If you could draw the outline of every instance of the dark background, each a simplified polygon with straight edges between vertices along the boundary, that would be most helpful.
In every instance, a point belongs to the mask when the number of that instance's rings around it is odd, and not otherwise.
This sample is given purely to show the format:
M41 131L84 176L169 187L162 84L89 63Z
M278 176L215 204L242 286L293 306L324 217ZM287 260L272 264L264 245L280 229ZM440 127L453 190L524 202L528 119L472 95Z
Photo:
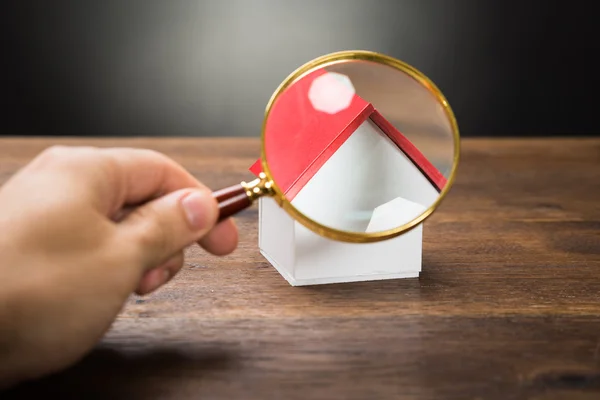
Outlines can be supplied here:
M0 135L33 135L258 136L265 106L274 89L291 71L312 58L337 50L364 49L386 53L412 64L431 78L443 91L454 110L463 136L574 135L597 135L599 53L599 40L594 1L392 0L162 0L74 0L4 1L0 5L1 60Z

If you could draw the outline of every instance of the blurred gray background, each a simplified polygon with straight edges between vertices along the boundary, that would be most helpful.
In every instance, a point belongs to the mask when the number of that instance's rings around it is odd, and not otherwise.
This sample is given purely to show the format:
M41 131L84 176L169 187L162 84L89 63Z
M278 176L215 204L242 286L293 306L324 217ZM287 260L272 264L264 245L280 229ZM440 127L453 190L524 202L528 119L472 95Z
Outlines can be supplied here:
M403 0L100 0L96 1L78 0L5 0L0 7L1 58L0 135L178 136L259 136L265 104L278 85L291 71L312 58L337 50L360 49L379 51L404 60L427 74L443 91L455 111L463 136L524 135L595 135L600 132L596 118L598 78L598 35L592 23L594 2L583 1Z

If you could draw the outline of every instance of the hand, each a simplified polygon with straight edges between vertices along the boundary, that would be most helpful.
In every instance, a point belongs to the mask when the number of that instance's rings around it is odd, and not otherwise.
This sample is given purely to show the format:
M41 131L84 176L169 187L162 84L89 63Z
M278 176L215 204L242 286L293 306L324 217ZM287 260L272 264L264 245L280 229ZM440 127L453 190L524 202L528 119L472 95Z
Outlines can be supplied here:
M149 150L77 148L54 147L41 154L0 188L0 368L0 386L6 386L61 370L83 357L107 331L131 293L146 294L165 284L183 265L183 249L197 242L206 250L216 255L224 255L233 251L238 243L237 229L230 219L217 224L218 207L209 190L173 161L162 155Z

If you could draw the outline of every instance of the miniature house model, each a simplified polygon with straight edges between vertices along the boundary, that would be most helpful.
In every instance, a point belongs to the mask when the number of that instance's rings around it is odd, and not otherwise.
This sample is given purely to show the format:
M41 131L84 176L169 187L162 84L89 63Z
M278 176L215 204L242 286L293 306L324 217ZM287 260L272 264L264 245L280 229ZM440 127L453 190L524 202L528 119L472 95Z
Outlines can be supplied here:
M395 228L411 221L436 201L447 180L425 157L422 153L369 103L356 94L349 79L345 76L323 70L318 70L302 78L279 96L271 109L265 129L267 161L274 180L294 207L315 221L342 230L370 232ZM259 246L261 253L292 286L386 279L419 277L421 269L423 224L395 238L376 243L358 244L337 241L320 236L294 220L270 197L259 199ZM262 170L260 160L249 168L257 176ZM356 210L370 210L365 216L357 215ZM357 192L368 195L356 196Z

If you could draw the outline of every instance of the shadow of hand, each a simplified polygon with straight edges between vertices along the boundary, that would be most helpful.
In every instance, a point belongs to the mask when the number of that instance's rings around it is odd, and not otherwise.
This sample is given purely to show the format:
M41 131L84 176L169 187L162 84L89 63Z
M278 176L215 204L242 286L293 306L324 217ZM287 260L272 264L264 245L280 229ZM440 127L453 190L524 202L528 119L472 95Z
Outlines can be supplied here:
M193 382L200 382L208 375L234 368L236 355L230 350L216 348L206 349L185 349L181 345L176 348L165 347L157 349L138 351L122 351L109 348L97 348L76 365L62 372L37 381L27 382L0 395L1 399L22 398L37 398L57 395L61 398L109 398L113 400L123 398L154 398L169 394L173 395L181 391L176 382L183 376L187 376L186 383L190 382L191 375ZM188 386L187 390L194 390Z

